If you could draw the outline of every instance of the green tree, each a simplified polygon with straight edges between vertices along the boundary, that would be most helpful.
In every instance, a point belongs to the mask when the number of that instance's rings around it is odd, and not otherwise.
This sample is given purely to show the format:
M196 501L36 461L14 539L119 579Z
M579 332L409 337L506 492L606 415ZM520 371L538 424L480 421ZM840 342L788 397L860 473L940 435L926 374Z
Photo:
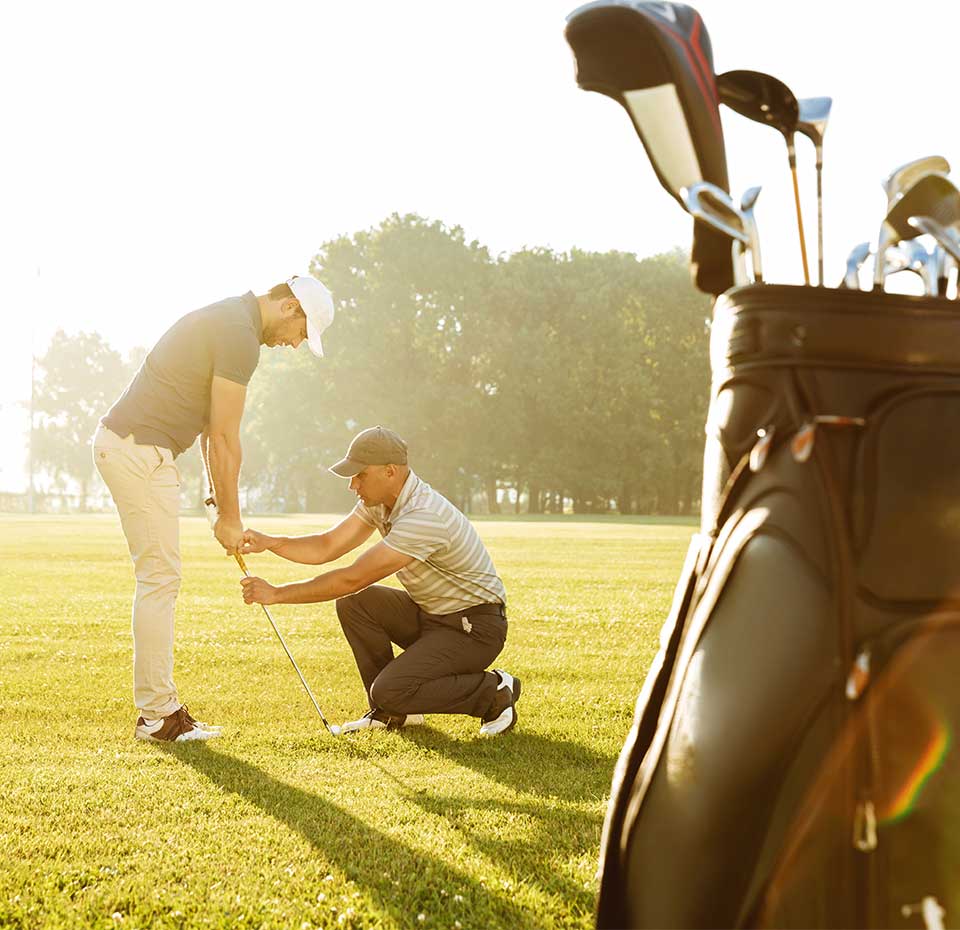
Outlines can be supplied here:
M50 474L56 485L63 487L67 481L76 482L80 490L80 508L85 511L90 480L94 472L90 450L90 442L99 420L122 390L131 372L122 357L96 333L81 333L71 336L58 329L44 355L37 363L37 381L34 407L36 420L32 435L34 463Z

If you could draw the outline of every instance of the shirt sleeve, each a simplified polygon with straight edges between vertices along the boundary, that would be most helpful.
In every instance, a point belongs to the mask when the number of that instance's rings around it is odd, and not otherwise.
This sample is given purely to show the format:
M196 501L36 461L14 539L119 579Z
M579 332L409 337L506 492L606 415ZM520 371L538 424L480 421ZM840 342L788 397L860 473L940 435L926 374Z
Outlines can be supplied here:
M251 329L240 325L225 326L217 335L214 341L214 375L244 386L248 384L258 364L261 347Z
M419 561L425 561L448 545L449 539L447 531L438 515L424 510L414 510L406 513L393 525L390 532L385 536L383 541L392 548Z

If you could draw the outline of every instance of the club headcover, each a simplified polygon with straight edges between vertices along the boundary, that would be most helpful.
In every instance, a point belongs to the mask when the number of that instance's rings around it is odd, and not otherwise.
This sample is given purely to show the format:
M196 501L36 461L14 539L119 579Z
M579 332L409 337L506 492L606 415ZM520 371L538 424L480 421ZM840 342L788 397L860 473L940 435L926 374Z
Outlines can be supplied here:
M682 189L704 179L727 191L729 185L709 35L696 9L680 3L631 0L601 0L583 5L568 16L565 34L576 60L576 81L581 88L602 93L618 101L628 112L663 187L682 205ZM734 284L730 240L720 232L695 221L691 257L691 274L698 289L711 294L720 294Z

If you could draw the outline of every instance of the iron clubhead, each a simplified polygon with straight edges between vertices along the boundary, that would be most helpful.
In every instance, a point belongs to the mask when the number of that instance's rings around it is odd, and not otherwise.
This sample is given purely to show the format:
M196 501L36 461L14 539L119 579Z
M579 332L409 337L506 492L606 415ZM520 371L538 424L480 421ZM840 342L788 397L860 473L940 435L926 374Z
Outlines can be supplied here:
M901 165L892 171L881 183L887 198L887 209L890 210L895 202L922 177L929 174L949 175L951 169L948 160L942 156L934 155L914 160Z

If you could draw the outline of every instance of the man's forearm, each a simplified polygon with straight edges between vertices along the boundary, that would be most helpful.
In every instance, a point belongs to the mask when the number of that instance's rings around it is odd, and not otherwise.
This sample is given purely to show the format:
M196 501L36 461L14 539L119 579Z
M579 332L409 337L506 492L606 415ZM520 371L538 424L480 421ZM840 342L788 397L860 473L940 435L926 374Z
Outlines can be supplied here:
M214 433L209 437L208 448L208 457L209 473L212 480L217 507L220 515L232 519L240 519L238 484L242 455L239 439L230 438Z
M302 604L328 601L352 594L367 586L367 582L347 567L324 573L310 580L276 586L278 603Z
M284 559L302 564L322 564L331 560L331 548L323 533L298 537L280 536L270 537L269 550Z

